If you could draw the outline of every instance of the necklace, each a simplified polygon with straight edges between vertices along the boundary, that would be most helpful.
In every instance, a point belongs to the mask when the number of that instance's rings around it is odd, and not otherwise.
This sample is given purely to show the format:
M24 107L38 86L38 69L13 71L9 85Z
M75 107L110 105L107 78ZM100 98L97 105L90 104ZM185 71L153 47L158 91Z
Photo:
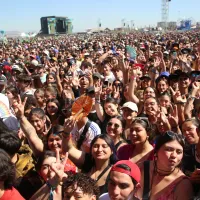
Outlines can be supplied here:
M163 170L158 168L156 162L154 162L154 172L160 176L169 176L170 175L175 171L176 167L172 170L170 171Z

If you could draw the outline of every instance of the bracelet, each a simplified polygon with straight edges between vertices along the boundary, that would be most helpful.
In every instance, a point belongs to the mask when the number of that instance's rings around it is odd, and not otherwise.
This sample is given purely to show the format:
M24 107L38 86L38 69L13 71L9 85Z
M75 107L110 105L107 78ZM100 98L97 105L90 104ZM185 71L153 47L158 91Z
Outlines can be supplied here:
M177 104L182 105L183 105L187 102L176 102L175 104L179 105Z
M69 140L71 137L71 133L69 133L63 132L62 136L64 137L62 138L65 138Z
M101 101L99 100L95 100L95 103L100 104L101 104Z
M189 95L188 100L192 99L190 100L195 100L196 98L197 97L190 96Z

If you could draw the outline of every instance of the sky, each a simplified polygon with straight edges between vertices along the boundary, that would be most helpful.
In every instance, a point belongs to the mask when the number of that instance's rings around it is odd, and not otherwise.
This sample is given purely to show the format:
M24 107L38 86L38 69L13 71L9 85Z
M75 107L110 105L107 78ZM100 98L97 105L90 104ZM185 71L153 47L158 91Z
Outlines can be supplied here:
M112 29L117 27L121 27L122 19L125 19L129 23L132 19L136 27L140 28L146 26L156 26L157 22L161 20L161 4L162 0L70 0L34 0L30 1L26 0L1 0L0 25L0 30L11 31L35 31L39 32L41 28L40 22L40 18L46 16L65 16L73 20L74 32L83 31L90 28L96 28L100 18L102 27L106 28L107 27ZM200 6L200 0L171 0L169 10L169 21L177 21L180 19L186 19L191 18L196 21L200 21L200 14L199 10Z

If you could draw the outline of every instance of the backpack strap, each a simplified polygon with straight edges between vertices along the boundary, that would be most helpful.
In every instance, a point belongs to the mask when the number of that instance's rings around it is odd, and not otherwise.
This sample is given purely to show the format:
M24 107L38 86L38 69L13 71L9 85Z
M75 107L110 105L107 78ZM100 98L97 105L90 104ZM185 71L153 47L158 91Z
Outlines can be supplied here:
M149 161L145 161L144 164L144 185L143 196L143 200L147 200L149 199L150 185L150 171L149 173L150 169L150 163Z
M86 134L92 122L88 119L88 120L81 135L80 136L79 140L77 142L77 148L80 149L82 144L83 144L84 141L86 137Z

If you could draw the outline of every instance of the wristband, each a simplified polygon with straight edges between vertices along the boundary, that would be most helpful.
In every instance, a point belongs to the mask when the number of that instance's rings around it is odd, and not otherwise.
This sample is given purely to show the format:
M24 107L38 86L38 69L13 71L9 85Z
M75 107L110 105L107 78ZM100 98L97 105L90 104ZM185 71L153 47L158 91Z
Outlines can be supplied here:
M190 100L195 100L196 98L197 97L190 96L189 95L188 100L192 99Z
M101 104L101 101L99 100L95 100L95 103L100 104Z
M52 186L51 185L47 180L46 184L50 190L49 196L49 200L53 200L53 191L57 188Z
M71 137L71 133L69 133L63 132L62 136L64 137L62 138L65 138L69 140Z

